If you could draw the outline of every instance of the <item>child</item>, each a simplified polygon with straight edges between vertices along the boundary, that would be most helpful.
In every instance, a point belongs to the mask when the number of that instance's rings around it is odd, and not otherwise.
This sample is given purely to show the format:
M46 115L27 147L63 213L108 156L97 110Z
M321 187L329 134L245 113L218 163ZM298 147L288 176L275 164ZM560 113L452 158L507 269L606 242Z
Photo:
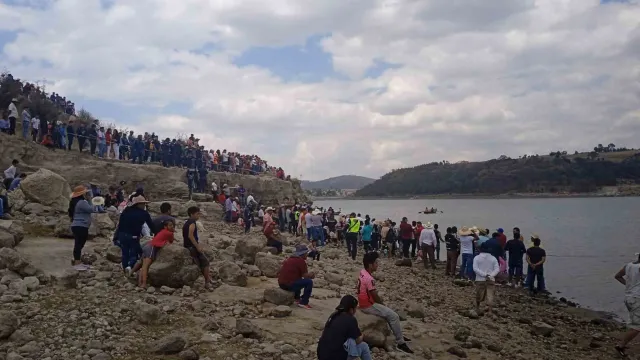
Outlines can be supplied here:
M318 249L317 248L317 240L312 238L310 246L308 248L309 252L307 256L313 260L315 260L319 261L320 259L320 253Z
M187 212L189 217L183 226L183 231L184 247L188 249L194 262L199 266L205 279L205 288L210 289L212 285L212 280L210 274L209 261L205 255L202 247L199 243L197 222L199 219L201 214L199 208L195 206L188 208Z
M154 236L154 238L143 247L142 263L138 262L134 268L134 273L137 269L136 268L141 268L138 287L146 288L149 268L162 248L168 244L173 243L175 230L175 219L167 219L162 223L163 229Z

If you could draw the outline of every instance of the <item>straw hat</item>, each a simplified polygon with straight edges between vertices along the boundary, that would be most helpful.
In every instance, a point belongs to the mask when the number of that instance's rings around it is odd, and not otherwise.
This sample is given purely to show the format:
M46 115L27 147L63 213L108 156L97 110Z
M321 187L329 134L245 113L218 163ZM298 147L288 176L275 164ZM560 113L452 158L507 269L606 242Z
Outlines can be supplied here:
M92 204L95 206L102 206L105 204L105 200L104 197L99 196L92 198Z
M313 211L312 214L313 215L319 215L321 213L320 210L317 209Z
M265 211L273 211L276 210L272 207L267 207Z
M84 195L85 194L89 191L85 186L81 185L75 187L73 193L71 194L71 198L73 198Z
M145 204L150 203L141 195L139 195L132 198L131 205L133 206L139 204Z
M433 227L433 226L431 222L427 222L424 227L426 229L432 229Z
M470 227L464 226L458 232L460 236L467 236L471 235L472 232L473 231L468 228Z

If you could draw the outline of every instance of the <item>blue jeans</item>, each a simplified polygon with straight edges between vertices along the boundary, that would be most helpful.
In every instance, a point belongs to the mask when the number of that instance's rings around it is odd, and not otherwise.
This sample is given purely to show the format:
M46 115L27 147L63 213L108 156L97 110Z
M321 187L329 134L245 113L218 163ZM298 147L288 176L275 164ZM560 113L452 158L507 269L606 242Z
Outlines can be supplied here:
M31 128L30 123L29 121L23 121L23 125L22 132L24 140L29 139L29 132Z
M300 279L288 286L280 283L280 288L284 290L289 291L294 293L294 297L296 300L299 299L301 305L306 305L309 303L309 299L312 293L313 283L312 279ZM302 295L299 295L303 289Z
M231 222L232 220L232 211L230 210L225 212L225 221L227 222Z
M462 260L460 268L460 277L471 279L474 272L473 269L473 261L474 255L472 254L462 254Z
M519 279L522 278L523 272L523 263L522 259L513 259L515 260L510 260L508 264L508 273L510 282L512 280L514 276Z
M372 360L370 348L366 342L362 342L356 345L355 340L351 339L344 344L345 349L349 355L347 358L348 360L352 360L360 358L362 360ZM358 356L354 356L355 353Z
M544 271L543 267L538 267L534 270L531 266L528 266L528 270L526 280L526 284L531 292L535 291L534 290L534 281L537 280L537 285L536 292L546 291L544 276Z
M136 263L140 257L142 253L142 249L140 244L140 240L138 236L134 237L133 235L125 233L118 233L118 240L120 244L122 251L122 266L124 270L128 267L133 268Z
M325 242L324 235L324 230L322 226L314 226L316 227L312 227L313 233L313 239L317 240L318 241L318 245L323 246L324 246Z
M312 227L306 227L307 237L308 241L311 241L312 236L314 232L314 228Z
M99 148L98 151L99 151L98 155L100 158L104 158L107 152L107 148L106 143L102 143L102 142L98 144Z

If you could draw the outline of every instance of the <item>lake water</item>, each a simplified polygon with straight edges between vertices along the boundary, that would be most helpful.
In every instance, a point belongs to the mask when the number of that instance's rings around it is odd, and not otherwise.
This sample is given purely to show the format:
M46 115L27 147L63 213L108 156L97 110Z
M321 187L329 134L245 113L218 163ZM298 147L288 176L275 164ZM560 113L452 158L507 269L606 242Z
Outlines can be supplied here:
M548 289L555 295L565 297L593 309L613 312L626 320L627 316L623 301L624 287L612 277L625 264L636 259L635 253L640 252L640 227L637 218L640 213L640 198L564 198L542 199L431 199L409 200L329 200L315 201L314 205L325 207L341 208L344 212L354 212L380 219L390 218L399 223L403 215L412 220L438 224L443 234L449 226L476 226L493 230L502 227L510 239L512 227L519 227L528 244L531 233L536 233L542 238L542 247L546 250L545 277ZM417 213L427 206L434 207L443 213L426 215ZM441 260L444 252L441 248Z

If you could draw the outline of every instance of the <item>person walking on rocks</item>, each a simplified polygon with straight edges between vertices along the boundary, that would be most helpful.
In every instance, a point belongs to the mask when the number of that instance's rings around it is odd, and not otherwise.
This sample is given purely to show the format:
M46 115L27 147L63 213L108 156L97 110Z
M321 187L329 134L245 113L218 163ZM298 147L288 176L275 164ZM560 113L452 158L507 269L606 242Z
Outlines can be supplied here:
M360 229L360 221L356 217L356 213L351 213L348 220L346 234L346 239L347 249L349 254L353 260L356 260L357 252L358 240L358 236Z
M363 341L364 336L360 330L355 314L357 310L358 302L356 298L350 295L345 295L341 300L339 305L334 313L329 318L325 326L318 344L317 351L318 360L349 360L359 358L362 360L372 360L371 353L368 344Z
M140 239L145 223L151 229L155 228L150 215L145 208L148 202L142 195L138 195L131 198L131 203L121 214L116 231L116 236L122 250L122 267L129 277L132 273L132 270L142 253Z
M371 252L364 255L363 262L364 267L360 272L359 278L356 290L358 295L359 306L362 312L371 315L377 316L385 319L391 328L396 340L398 350L407 353L412 354L413 352L406 343L412 340L403 335L400 319L398 314L389 308L385 306L382 299L378 293L376 288L375 281L372 274L378 269L379 264L378 260L379 254L376 252Z
M473 267L476 277L475 283L476 287L476 311L479 311L480 305L482 301L486 301L489 313L492 313L492 308L494 296L495 277L498 275L500 268L497 260L489 251L489 247L485 242L480 247L480 254L473 259Z
M616 280L625 286L625 305L629 313L630 322L628 325L628 330L623 337L618 345L615 346L616 351L623 357L627 356L626 352L627 346L640 332L640 254L637 253L638 257L635 262L631 262L627 264L616 273L615 278Z
M74 237L73 260L73 266L77 267L82 265L81 257L83 248L88 238L92 219L93 207L89 202L89 191L86 187L81 185L76 187L71 195L71 199L68 210L68 214L71 220L71 229Z
M294 293L294 298L298 306L305 309L311 309L309 303L309 299L312 293L313 285L314 273L308 271L306 260L309 251L306 245L301 245L295 246L295 251L290 257L283 261L278 276L278 284L281 289Z
M212 286L212 282L209 265L210 265L209 261L205 255L203 247L199 242L197 223L201 215L199 207L191 206L187 211L189 217L183 226L182 233L183 231L184 247L188 249L194 262L200 269L203 275L205 282L205 288L210 289Z

